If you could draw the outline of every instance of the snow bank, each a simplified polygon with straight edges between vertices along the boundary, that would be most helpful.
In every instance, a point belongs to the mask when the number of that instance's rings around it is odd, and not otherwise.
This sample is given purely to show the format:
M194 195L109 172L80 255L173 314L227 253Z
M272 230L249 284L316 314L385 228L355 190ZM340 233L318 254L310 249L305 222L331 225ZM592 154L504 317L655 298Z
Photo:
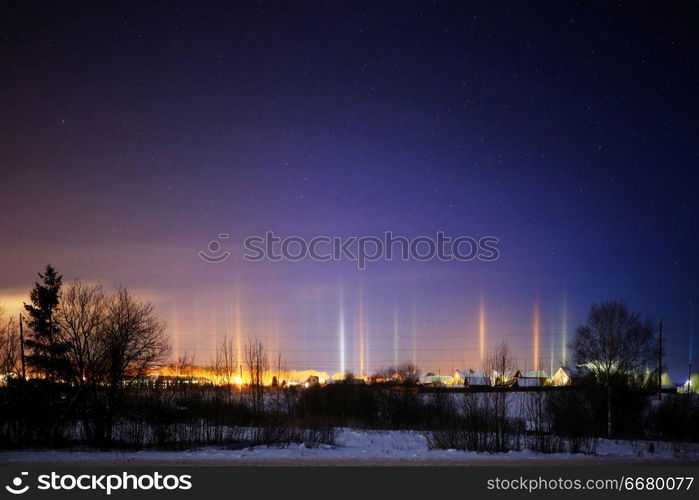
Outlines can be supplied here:
M551 459L552 455L523 451L497 454L489 454L452 450L429 450L426 434L416 431L379 431L338 428L336 445L322 445L318 448L309 449L302 445L293 445L283 448L262 446L235 450L210 447L178 452L172 451L111 452L95 451L0 451L0 463L45 462L108 462L112 460L165 461L187 460L228 461L258 459L267 460L271 459L300 460L301 465L306 458L313 459L315 463L324 459L377 459L384 458L427 461L432 460L466 462L470 459L487 460L498 460L504 458ZM597 448L597 456L625 458L643 457L649 459L699 459L699 445L685 445L681 450L666 442L643 442L599 440ZM567 454L553 454L558 459L573 460L590 456Z

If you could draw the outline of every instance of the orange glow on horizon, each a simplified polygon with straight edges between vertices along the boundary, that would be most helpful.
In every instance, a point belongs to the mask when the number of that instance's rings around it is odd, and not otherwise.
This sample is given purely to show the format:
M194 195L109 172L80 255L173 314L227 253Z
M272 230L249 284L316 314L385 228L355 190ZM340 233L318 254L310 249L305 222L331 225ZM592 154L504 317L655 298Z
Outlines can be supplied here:
M227 384L226 377L216 372L215 368L208 366L195 366L179 367L172 364L150 372L150 377L167 377L178 378L186 381L190 379L219 386ZM320 383L325 383L329 380L343 380L344 374L337 373L330 376L327 372L314 370L292 370L280 372L273 370L267 370L262 377L264 386L271 386L275 377L278 383L286 382L287 385L300 385L311 376L315 376L319 378ZM242 375L235 375L232 379L233 385L238 387L250 384L250 377L246 370L242 370Z

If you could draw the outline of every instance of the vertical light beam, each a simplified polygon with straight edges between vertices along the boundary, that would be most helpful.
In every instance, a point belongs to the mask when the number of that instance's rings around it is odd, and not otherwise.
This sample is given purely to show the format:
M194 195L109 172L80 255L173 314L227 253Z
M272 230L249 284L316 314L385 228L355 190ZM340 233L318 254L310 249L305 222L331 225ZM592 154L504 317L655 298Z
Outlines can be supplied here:
M242 328L241 315L239 295L236 290L235 305L235 326L236 346L236 350L237 360L238 364L242 366L243 361L242 348Z
M411 327L412 343L412 361L413 365L417 366L417 335L416 316L415 305L413 300L412 309Z
M689 340L689 352L688 363L691 367L693 360L693 354L694 332L694 311L690 311L690 317Z
M534 339L534 346L533 357L534 365L533 369L538 371L539 367L539 345L540 327L539 310L538 303L535 303L534 310L534 329L533 333Z
M179 357L180 337L180 327L179 314L179 310L177 306L175 306L174 311L174 323L173 327L174 333L174 361Z
M361 377L365 376L365 360L364 351L365 347L364 342L364 318L363 295L363 288L361 282L359 284L358 324L359 350L359 372Z
M553 314L550 319L549 340L549 345L550 351L549 355L550 359L550 367L549 376L553 376L555 349L554 350L555 338L555 326L553 318Z
M371 373L370 356L370 351L371 347L370 345L371 335L371 331L369 319L369 316L365 309L364 329L365 343L365 366L366 374L368 377Z
M561 360L564 367L567 363L567 351L568 323L567 302L567 298L565 294L563 298L562 311L561 340Z
M341 291L340 298L339 323L339 343L340 373L343 374L346 372L345 357L345 335L344 312L344 308L343 295Z
M393 366L396 367L398 366L398 360L399 338L398 315L396 306L394 306L393 329L393 348L394 352L393 361Z
M479 346L480 358L481 362L483 361L485 356L486 336L486 315L485 310L484 299L482 294L480 298L479 313Z

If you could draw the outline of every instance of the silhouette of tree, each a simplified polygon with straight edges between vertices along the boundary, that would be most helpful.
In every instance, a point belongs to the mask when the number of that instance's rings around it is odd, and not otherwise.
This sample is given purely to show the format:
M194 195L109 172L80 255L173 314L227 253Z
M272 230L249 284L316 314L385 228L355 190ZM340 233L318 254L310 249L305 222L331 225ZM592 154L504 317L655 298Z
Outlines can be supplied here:
M75 280L62 294L60 307L56 315L56 322L60 329L62 340L68 346L68 357L73 367L73 372L79 386L101 383L104 361L101 343L106 301L103 289L101 284L91 285Z
M632 312L622 301L609 301L598 305L593 303L588 313L586 322L578 327L572 347L576 363L589 369L597 381L607 388L607 435L612 434L612 388L615 383L627 383L633 378L640 375L649 367L654 367L658 356L658 343L655 337L656 325L650 318L641 321L639 314Z
M245 347L244 354L244 360L250 381L250 389L252 397L252 409L257 414L261 413L264 409L264 377L268 369L268 357L264 346L262 342L256 339L249 339Z
M28 314L27 325L30 331L30 337L24 342L31 352L26 358L27 366L34 375L41 375L51 381L68 380L71 376L71 364L67 356L68 346L61 338L59 326L56 321L56 313L59 307L62 278L51 265L47 265L44 273L37 273L42 281L36 283L30 294L31 304L23 304Z
M119 288L115 296L107 302L101 336L101 345L107 390L107 432L106 441L111 443L111 437L114 409L117 405L121 390L128 379L139 379L148 375L150 371L162 365L170 350L169 340L165 331L165 323L158 320L150 303L139 300L129 293L126 288Z
M10 377L20 372L20 344L17 323L14 318L5 314L4 308L0 307L0 375L4 375Z

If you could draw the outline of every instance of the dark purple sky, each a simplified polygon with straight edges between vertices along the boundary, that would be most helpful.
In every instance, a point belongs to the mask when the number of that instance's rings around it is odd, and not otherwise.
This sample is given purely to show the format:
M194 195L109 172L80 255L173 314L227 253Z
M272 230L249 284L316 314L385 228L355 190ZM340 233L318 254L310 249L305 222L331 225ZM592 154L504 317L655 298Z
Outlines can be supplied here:
M677 382L685 377L693 318L698 318L699 250L697 203L699 50L698 11L686 2L621 3L525 2L260 2L178 2L120 5L61 2L10 2L0 7L0 157L1 163L0 300L15 311L41 268L50 261L65 277L127 285L154 303L169 325L179 353L189 349L204 363L223 334L261 337L272 350L285 349L290 367L339 371L339 313L344 308L347 368L357 370L361 308L367 371L413 357L413 334L417 360L424 371L478 365L478 305L483 296L488 346L505 337L516 350L523 368L533 368L534 307L540 311L540 360L545 370L560 360L563 329L569 338L591 303L619 297L644 315L665 319L669 368ZM270 230L282 236L418 235L499 236L501 256L497 262L376 262L360 273L351 262L242 262L241 240ZM225 231L231 258L212 266L196 254ZM399 330L398 353L394 352L394 326Z

